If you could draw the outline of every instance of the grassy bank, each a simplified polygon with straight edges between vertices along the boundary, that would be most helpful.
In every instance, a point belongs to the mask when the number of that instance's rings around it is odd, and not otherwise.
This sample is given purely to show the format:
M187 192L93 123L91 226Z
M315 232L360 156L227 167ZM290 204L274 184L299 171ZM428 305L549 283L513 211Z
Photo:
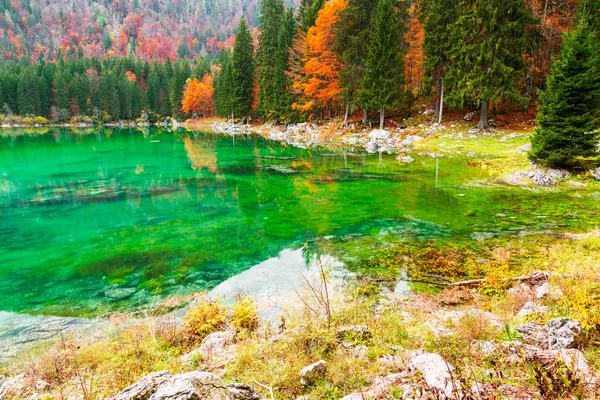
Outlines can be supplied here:
M520 339L516 326L525 321L545 322L556 317L568 317L581 321L584 331L579 347L593 367L600 368L600 302L600 235L593 233L573 236L536 236L523 240L518 238L463 244L417 244L397 243L346 255L348 267L355 275L346 288L330 296L331 318L315 301L315 294L308 289L298 294L296 311L287 312L279 323L258 322L251 302L242 298L231 311L212 303L202 303L187 316L185 324L177 325L174 320L149 319L130 324L126 315L114 318L113 327L106 338L92 345L86 338L64 337L54 344L43 344L4 368L2 372L14 376L23 370L32 382L41 380L49 384L40 393L44 399L67 398L74 395L92 399L113 395L149 372L167 369L173 373L197 369L218 373L227 381L248 383L272 388L276 399L293 399L304 394L313 399L337 399L370 386L382 377L405 370L412 350L422 349L439 354L457 368L456 376L465 382L484 382L496 387L504 383L537 392L548 383L540 380L536 364L520 358L493 357L481 350L477 344L487 340L498 345ZM510 279L534 271L551 272L550 284L563 295L535 300L545 311L521 317L518 312L531 296ZM180 357L197 348L208 333L228 329L237 331L236 343L214 356L195 355L182 362ZM327 375L308 386L301 386L298 375L300 368L319 360L328 362ZM550 377L568 386L568 393L553 398L589 398L582 381L565 382L565 375L559 371ZM346 336L342 346L336 332L348 325L367 325L371 335L363 337ZM486 278L481 285L464 288L444 288L443 281L435 276L457 281L474 278ZM398 276L404 276L414 290L410 297L394 293L394 287L399 283ZM399 387L385 398L401 398L403 392ZM416 386L426 386L416 374L410 378Z

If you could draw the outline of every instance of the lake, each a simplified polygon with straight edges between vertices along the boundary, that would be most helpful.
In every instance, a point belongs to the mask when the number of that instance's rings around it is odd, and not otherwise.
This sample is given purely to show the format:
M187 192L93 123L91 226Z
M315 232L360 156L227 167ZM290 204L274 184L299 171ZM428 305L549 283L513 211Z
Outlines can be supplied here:
M315 239L340 240L370 235L378 240L482 240L497 235L564 230L583 230L596 227L599 193L591 189L531 189L491 184L483 171L466 166L464 158L415 157L417 162L404 166L391 155L370 155L351 150L296 149L257 137L239 138L181 130L153 129L48 129L42 131L0 130L0 311L54 315L93 316L112 311L137 309L170 295L184 295L213 288L231 277L280 254L283 250L294 250Z

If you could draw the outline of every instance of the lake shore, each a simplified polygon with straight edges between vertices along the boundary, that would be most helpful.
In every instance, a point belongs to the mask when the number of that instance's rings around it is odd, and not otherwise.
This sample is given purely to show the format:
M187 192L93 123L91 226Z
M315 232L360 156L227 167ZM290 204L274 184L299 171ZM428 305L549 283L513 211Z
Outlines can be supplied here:
M0 369L0 398L17 399L30 397L105 398L119 394L128 399L135 387L147 394L176 389L176 383L212 382L228 391L218 394L228 399L269 398L296 399L306 395L309 399L416 398L428 396L535 399L564 390L592 399L596 396L600 363L598 348L598 289L600 238L597 231L561 232L521 230L459 240L411 242L347 235L334 247L327 238L316 238L322 254L333 254L318 265L315 273L303 277L300 248L271 259L221 284L214 292L230 307L220 308L201 301L174 313L148 318L125 314L113 314L94 343L90 343L90 335L67 331L18 355ZM427 124L416 130L342 130L334 123L325 126L253 127L248 131L290 147L326 148L339 156L357 153L394 154L399 164L406 165L433 158L457 160L486 174L486 178L466 185L517 186L551 196L554 189L583 188L593 194L598 185L590 176L556 177L558 183L539 188L532 178L521 184L503 181L503 177L529 167L525 152L519 149L528 143L531 131L500 130L483 133L471 132L469 126L434 128ZM273 272L282 266L299 265L287 272L296 285L283 292L273 308L270 285L283 286ZM206 310L217 310L219 323L205 331L206 319L201 319L203 334L190 334L190 315L215 317ZM335 278L336 259L352 272L342 285ZM203 125L183 126L193 131L219 130L218 121L205 121ZM253 305L235 302L236 292L247 292L254 300ZM148 374L160 371L157 378L143 380L122 394L123 389ZM239 323L250 315L251 322L245 329ZM323 293L324 275L330 291ZM508 215L498 216L500 228Z

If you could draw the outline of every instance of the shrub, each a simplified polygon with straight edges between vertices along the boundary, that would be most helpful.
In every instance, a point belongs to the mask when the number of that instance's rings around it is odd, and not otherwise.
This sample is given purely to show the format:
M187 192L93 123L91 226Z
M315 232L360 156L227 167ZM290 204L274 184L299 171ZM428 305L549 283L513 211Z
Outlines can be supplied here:
M232 311L232 318L231 322L237 333L244 335L256 331L259 324L258 313L252 299L247 296L238 296L238 297Z
M226 321L226 311L225 309L218 300L202 299L195 307L190 309L184 318L185 320L185 332L188 339L193 340L200 341L210 334L224 328Z
M48 124L48 120L45 118L40 116L33 118L33 123L36 125L46 125Z
M24 117L26 118L23 118L22 123L24 125L33 125L34 123L34 122L33 118L28 117Z

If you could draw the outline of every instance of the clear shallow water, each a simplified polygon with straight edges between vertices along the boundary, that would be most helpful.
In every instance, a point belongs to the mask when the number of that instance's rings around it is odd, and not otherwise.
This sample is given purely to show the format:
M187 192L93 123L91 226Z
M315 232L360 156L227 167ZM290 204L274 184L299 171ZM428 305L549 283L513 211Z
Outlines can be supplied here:
M0 311L72 315L89 315L146 305L156 295L186 294L215 287L223 281L314 237L346 238L354 235L431 240L442 237L462 239L472 237L475 232L500 233L549 229L580 230L597 226L598 194L591 189L533 191L517 188L470 185L486 177L482 172L465 166L461 158L441 159L436 185L435 159L423 158L408 166L400 165L392 156L336 154L329 150L300 150L257 138L241 139L183 131L98 129L90 130L51 129L42 134L15 130L0 130Z

